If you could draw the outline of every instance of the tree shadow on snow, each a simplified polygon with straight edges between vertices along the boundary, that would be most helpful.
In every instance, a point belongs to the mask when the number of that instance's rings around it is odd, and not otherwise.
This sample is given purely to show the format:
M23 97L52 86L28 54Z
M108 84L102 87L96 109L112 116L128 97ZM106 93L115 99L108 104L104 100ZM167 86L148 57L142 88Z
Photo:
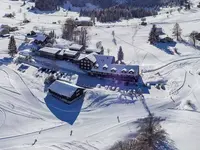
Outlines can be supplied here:
M159 43L155 44L155 46L168 54L173 55L174 54L170 49L170 47L174 48L175 47L177 43L176 42L172 42L170 43Z
M4 58L0 59L0 65L6 65L10 64L13 60L13 58L11 57L2 57Z
M83 100L82 99L78 99L73 103L71 104L67 104L60 100L59 100L52 96L48 94L45 98L45 102L50 111L59 119L70 124L71 125L73 125L77 118L81 110L83 104Z

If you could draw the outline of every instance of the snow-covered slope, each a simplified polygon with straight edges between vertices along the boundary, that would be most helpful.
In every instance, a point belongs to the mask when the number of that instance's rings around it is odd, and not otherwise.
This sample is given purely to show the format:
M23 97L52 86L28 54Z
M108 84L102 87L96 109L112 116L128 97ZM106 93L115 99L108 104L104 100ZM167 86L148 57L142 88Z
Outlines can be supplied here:
M167 8L162 10L160 16L147 18L148 26L140 26L140 20L136 19L128 20L124 20L120 22L104 24L97 22L96 26L90 28L90 32L91 38L90 45L94 47L98 41L102 41L106 55L107 49L111 49L110 54L116 56L120 45L124 52L125 63L130 64L141 64L142 79L145 83L148 82L154 84L161 83L165 83L165 90L158 89L153 86L144 95L145 100L137 95L130 95L124 92L120 93L109 90L103 87L87 90L85 96L71 105L67 105L47 94L44 80L47 74L38 71L38 69L32 66L28 66L24 73L19 71L20 65L11 63L12 59L7 55L8 38L0 38L0 113L0 149L5 150L99 150L103 150L108 148L116 141L135 137L136 128L133 122L139 118L147 116L149 111L167 119L163 124L170 137L175 143L177 148L181 150L199 150L198 143L200 139L200 131L198 130L200 121L200 105L199 94L200 88L199 84L200 78L199 74L200 70L200 54L199 50L193 47L188 39L188 34L194 30L199 31L200 15L200 8L194 7L189 11L176 12L177 8ZM37 29L48 33L48 32L54 29L58 37L61 35L61 26L67 17L71 17L75 18L79 16L76 12L67 12L62 9L58 12L38 13L29 12L26 8L32 6L32 3L27 3L26 6L21 7L22 1L14 1L0 0L0 24L7 24L13 26L18 26L20 30L13 33L19 46L23 43L26 33ZM163 28L165 33L171 37L173 25L178 22L183 30L182 37L186 42L177 42L171 45L163 44L155 46L151 45L147 42L149 33L153 23ZM81 72L76 71L69 67L69 77L77 73L85 84L95 81L100 84L118 86L120 85L110 81L92 78L86 76ZM16 12L16 17L12 19L1 17L6 13L11 13ZM61 47L68 44L65 40L58 39L57 47ZM25 13L31 23L25 25L21 24ZM168 53L176 47L180 55ZM115 31L116 44L113 43L112 31ZM61 24L52 24L52 22L61 20ZM172 15L166 14L169 9L172 9ZM120 119L120 123L117 121L117 115ZM198 1L194 1L196 6ZM71 130L73 134L70 136ZM36 139L36 143L32 145Z

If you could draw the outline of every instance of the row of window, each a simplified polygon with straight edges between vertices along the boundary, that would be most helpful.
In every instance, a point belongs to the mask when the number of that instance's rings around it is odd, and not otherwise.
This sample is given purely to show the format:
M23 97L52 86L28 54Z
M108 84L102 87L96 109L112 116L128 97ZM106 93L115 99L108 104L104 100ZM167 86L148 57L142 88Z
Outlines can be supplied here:
M90 70L90 67L82 66L81 65L81 69Z
M90 63L90 61L88 60L81 60L81 63Z
M90 66L90 64L87 64L81 63L81 66Z

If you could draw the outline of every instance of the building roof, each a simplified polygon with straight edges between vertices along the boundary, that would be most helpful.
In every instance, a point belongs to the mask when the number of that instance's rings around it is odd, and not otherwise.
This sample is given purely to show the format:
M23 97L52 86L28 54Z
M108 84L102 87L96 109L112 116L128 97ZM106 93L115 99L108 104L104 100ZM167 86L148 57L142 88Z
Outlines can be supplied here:
M89 54L80 54L80 57L79 55L78 60L81 60L86 58L90 60L91 62L95 63L97 61L95 56L96 54L97 53L93 53Z
M65 55L71 56L75 56L80 52L70 50L68 49L64 49L63 52Z
M79 51L83 48L83 45L75 44L71 44L69 47L70 50Z
M55 81L55 82L50 85L49 90L50 90L58 94L69 98L73 96L74 92L79 88L82 88L75 85L71 84L70 83L58 80Z
M43 42L46 40L47 36L44 34L40 33L39 32L35 38L35 40Z
M123 75L123 74L126 75L134 75L132 74L138 75L139 73L139 66L137 65L129 65L119 64L105 63L101 63L99 66L98 62L98 60L95 65L92 69L92 71L106 73L118 74Z
M93 48L86 48L85 52L90 53L94 52L99 53L101 53L101 49Z
M103 67L106 63L108 65L113 63L114 60L115 62L115 57L113 56L101 55L95 54L97 55L94 55L96 59L96 63L100 66L98 67Z
M58 48L44 47L45 48L41 48L39 51L39 52L43 52L51 54L56 54L60 52L61 50Z

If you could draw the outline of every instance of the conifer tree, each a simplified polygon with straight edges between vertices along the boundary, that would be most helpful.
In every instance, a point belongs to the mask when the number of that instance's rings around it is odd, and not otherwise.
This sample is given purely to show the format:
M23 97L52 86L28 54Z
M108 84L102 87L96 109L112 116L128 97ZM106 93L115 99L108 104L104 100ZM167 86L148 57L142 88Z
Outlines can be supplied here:
M8 47L8 51L9 49L8 54L12 57L14 57L15 54L17 54L17 50L16 43L14 36L11 36Z
M156 32L156 25L153 25L153 26L149 35L149 40L150 44L155 44L158 40L158 36Z
M182 30L177 22L174 26L172 34L174 35L172 36L175 36L177 40L177 41L181 39Z
M194 31L189 35L191 36L189 36L192 42L194 47L196 47L196 42L197 38L196 38L198 34L198 32Z
M103 56L104 54L104 48L105 47L101 46L101 52L100 52Z
M121 46L119 47L118 56L118 61L120 61L124 60L124 54Z

